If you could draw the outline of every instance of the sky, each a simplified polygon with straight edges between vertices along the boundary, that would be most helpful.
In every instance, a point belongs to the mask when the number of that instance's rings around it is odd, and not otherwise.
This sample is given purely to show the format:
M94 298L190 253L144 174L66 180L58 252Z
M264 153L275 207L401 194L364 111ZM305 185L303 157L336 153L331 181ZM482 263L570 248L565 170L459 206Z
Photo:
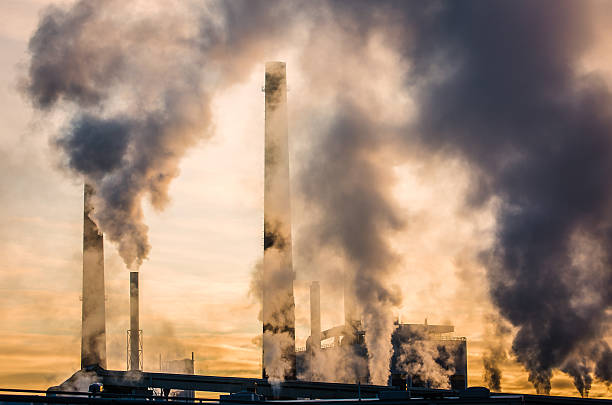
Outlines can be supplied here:
M261 368L259 303L250 291L254 269L262 256L264 140L264 63L269 60L287 61L290 150L294 249L297 346L303 346L309 330L308 286L311 280L321 280L322 329L343 323L342 290L338 288L340 268L359 268L360 261L380 262L353 250L347 225L363 221L364 242L388 256L380 273L355 272L366 280L381 278L380 292L396 291L403 299L383 301L386 312L406 323L453 324L456 335L467 337L469 385L483 385L483 358L489 340L498 343L511 355L501 362L503 392L536 393L527 371L510 349L522 323L517 321L503 337L496 336L493 319L499 319L499 306L508 319L517 320L501 295L490 298L497 278L508 274L488 268L482 252L493 252L507 236L505 205L516 202L506 195L517 188L529 199L535 194L497 180L507 174L488 161L498 159L497 151L461 132L478 131L455 118L443 101L462 96L461 83L446 87L440 100L435 87L444 82L445 68L418 65L436 60L435 47L423 40L422 48L404 50L413 37L394 31L394 20L384 31L357 9L336 11L337 2L322 11L295 12L282 5L269 14L298 16L287 21L288 33L260 30L267 17L253 14L253 23L209 46L202 57L174 49L173 32L191 36L191 21L176 29L195 2L173 2L174 10L161 1L145 13L155 22L167 12L167 25L142 29L159 48L134 47L140 37L126 28L133 15L111 14L119 9L113 1L105 2L118 31L128 37L108 39L126 41L125 53L136 49L137 56L99 87L116 91L108 104L58 101L49 112L23 90L32 54L27 47L50 1L4 0L0 6L5 21L0 28L0 202L0 256L0 386L43 389L61 382L79 368L83 180L56 141L83 111L106 117L120 111L132 116L152 114L146 107L135 108L138 96L149 102L169 90L156 82L169 72L200 75L198 64L207 72L195 90L185 88L191 83L169 76L188 96L178 96L176 105L202 99L204 122L187 115L184 121L197 128L176 147L165 206L145 197L142 210L151 249L139 269L145 370L158 371L160 359L188 358L194 351L197 374L259 377ZM108 368L125 369L129 305L129 271L116 243L105 239ZM612 76L608 57L612 46L607 26L612 14L603 2L593 2L585 17L594 28L587 40L576 26L559 43L589 42L574 64L577 71L598 73L597 85L605 89ZM578 395L570 377L557 368L552 372L551 395ZM603 304L602 339L610 343L610 305ZM443 111L457 131L432 124L432 111ZM608 385L594 380L589 396L612 398ZM475 175L493 191L476 204ZM587 256L598 253L588 241L600 234L588 230L581 248ZM504 132L504 117L491 110L503 136L521 129L509 124ZM405 128L431 136L413 142L402 139ZM535 53L550 45L545 31L533 45ZM366 129L363 137L345 138L353 124ZM416 22L413 35L417 44L426 30ZM358 198L336 199L330 188ZM468 68L478 58L458 54ZM441 29L431 33L432 40L446 41ZM504 153L529 154L517 145ZM602 268L603 281L610 280L610 267ZM52 2L69 8L74 1ZM498 96L505 99L504 86L498 86ZM597 295L589 290L575 299ZM109 48L91 46L102 55ZM125 89L121 80L138 84ZM592 221L609 219L604 213ZM489 46L476 41L473 46Z

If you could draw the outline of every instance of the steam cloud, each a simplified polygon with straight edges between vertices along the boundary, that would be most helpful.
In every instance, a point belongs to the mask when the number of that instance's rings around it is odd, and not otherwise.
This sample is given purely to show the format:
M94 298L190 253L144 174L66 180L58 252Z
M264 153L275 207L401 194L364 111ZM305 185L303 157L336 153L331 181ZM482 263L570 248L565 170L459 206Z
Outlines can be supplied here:
M410 343L402 344L400 354L398 360L398 365L402 371L413 377L418 377L427 387L445 389L450 389L450 377L455 371L452 365L452 362L448 363L449 355L442 346L438 346L437 342L425 340L415 340ZM445 364L445 368L440 364Z
M367 121L357 105L349 102L343 103L345 109L337 111L337 116L331 128L316 149L319 153L312 158L302 177L303 192L309 202L325 215L311 228L314 233L309 241L327 248L334 247L344 256L350 276L345 279L350 285L348 289L363 316L366 332L366 342L369 358L368 364L371 381L376 384L387 384L392 347L391 336L394 329L392 307L399 305L401 297L398 291L386 284L397 265L397 257L386 239L387 233L401 228L403 223L388 195L388 188L391 183L387 173L376 159L376 147L379 135L373 123Z
M70 168L96 188L95 218L130 267L138 267L150 250L142 210L142 197L148 197L156 208L163 209L168 200L168 185L178 174L178 162L187 149L210 134L209 101L215 92L237 81L263 62L264 49L280 49L290 43L292 29L307 21L318 24L301 51L302 72L315 88L344 92L348 87L331 65L314 66L312 60L322 63L320 40L331 35L353 45L343 49L340 40L329 46L340 55L368 55L367 41L380 34L408 73L399 91L412 95L418 106L414 121L400 128L379 118L381 104L354 94L334 100L330 126L312 146L298 182L307 205L319 213L303 240L336 252L346 261L352 292L366 323L371 381L386 384L393 326L391 309L399 303L399 293L388 281L398 269L400 259L389 243L390 236L406 224L391 195L393 165L409 158L402 153L417 149L423 154L442 154L465 159L472 170L473 186L465 204L476 209L493 200L497 202L497 236L492 248L483 253L492 299L502 316L517 329L511 351L529 372L529 379L540 393L549 393L552 370L560 368L572 376L580 393L587 393L592 376L610 384L612 355L604 338L609 331L612 296L612 201L608 178L612 168L612 96L597 72L581 73L581 63L593 39L591 12L597 3L561 1L435 2L377 1L281 2L271 12L270 2L246 1L213 2L145 13L142 8L114 0L80 1L70 8L49 7L30 42L31 60L27 90L35 105L44 111L66 108L75 114L56 141ZM330 75L324 85L315 83L323 70ZM360 91L366 89L366 80L354 82Z

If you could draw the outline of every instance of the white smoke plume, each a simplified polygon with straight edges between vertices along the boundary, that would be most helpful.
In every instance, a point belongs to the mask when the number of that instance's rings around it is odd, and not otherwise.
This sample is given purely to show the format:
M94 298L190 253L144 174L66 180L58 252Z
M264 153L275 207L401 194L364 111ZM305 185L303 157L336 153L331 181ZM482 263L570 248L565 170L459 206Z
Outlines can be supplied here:
M363 383L368 383L368 362L367 358L357 353L354 348L349 345L341 345L336 347L325 350L315 351L310 361L310 375L304 376L313 381L349 383L353 384L358 382Z
M269 381L278 392L280 382L284 381L287 374L291 369L291 361L286 356L289 348L293 349L294 345L293 336L287 332L279 332L273 333L267 330L263 335L263 343L267 349L264 354L264 361L266 365L266 373Z
M444 356L444 352L440 350L438 343L434 341L416 339L408 343L402 344L397 366L409 376L413 378L418 376L420 382L431 388L450 389L450 378L455 372L451 362L445 361L445 368L440 363L440 359Z

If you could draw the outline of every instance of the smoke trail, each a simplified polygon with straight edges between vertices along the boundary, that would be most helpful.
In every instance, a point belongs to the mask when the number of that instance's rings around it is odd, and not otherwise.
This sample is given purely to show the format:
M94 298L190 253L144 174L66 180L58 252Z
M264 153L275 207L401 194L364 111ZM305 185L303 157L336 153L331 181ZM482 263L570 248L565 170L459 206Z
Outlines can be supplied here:
M591 388L592 380L592 375L591 377L592 369L584 361L580 362L572 359L563 366L562 370L573 378L574 385L582 397L588 397L589 392Z
M485 318L486 326L484 338L485 350L482 358L484 370L483 378L487 387L494 392L501 392L502 366L503 362L507 359L507 353L504 340L505 337L510 335L511 330L503 321L497 317L490 315Z
M501 384L502 374L501 363L507 359L506 352L501 348L497 346L487 347L486 351L483 355L483 363L484 371L483 378L487 387L494 392L501 392Z

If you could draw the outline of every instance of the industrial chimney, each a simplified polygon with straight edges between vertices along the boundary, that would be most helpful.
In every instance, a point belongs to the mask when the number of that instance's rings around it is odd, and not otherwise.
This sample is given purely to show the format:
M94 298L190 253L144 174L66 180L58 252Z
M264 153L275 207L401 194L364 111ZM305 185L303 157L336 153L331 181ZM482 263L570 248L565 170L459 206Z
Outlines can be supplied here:
M130 272L130 330L128 330L127 339L127 370L142 370L142 332L139 326L139 287L138 282L139 272Z
M267 369L274 370L284 369L284 376L273 376L290 380L296 379L295 346L295 321L293 287L294 274L292 263L291 216L289 174L286 67L284 62L267 62L265 68L265 173L264 196L264 258L263 281L263 350L262 369L263 379L268 377Z
M320 286L318 281L312 281L310 288L310 306L311 328L311 343L312 353L314 356L316 352L321 349L321 324L320 301Z
M85 183L84 190L84 217L83 240L83 275L82 298L82 329L81 368L97 365L106 369L105 305L104 262L103 236L91 216L93 209L91 201L95 190L89 185Z

